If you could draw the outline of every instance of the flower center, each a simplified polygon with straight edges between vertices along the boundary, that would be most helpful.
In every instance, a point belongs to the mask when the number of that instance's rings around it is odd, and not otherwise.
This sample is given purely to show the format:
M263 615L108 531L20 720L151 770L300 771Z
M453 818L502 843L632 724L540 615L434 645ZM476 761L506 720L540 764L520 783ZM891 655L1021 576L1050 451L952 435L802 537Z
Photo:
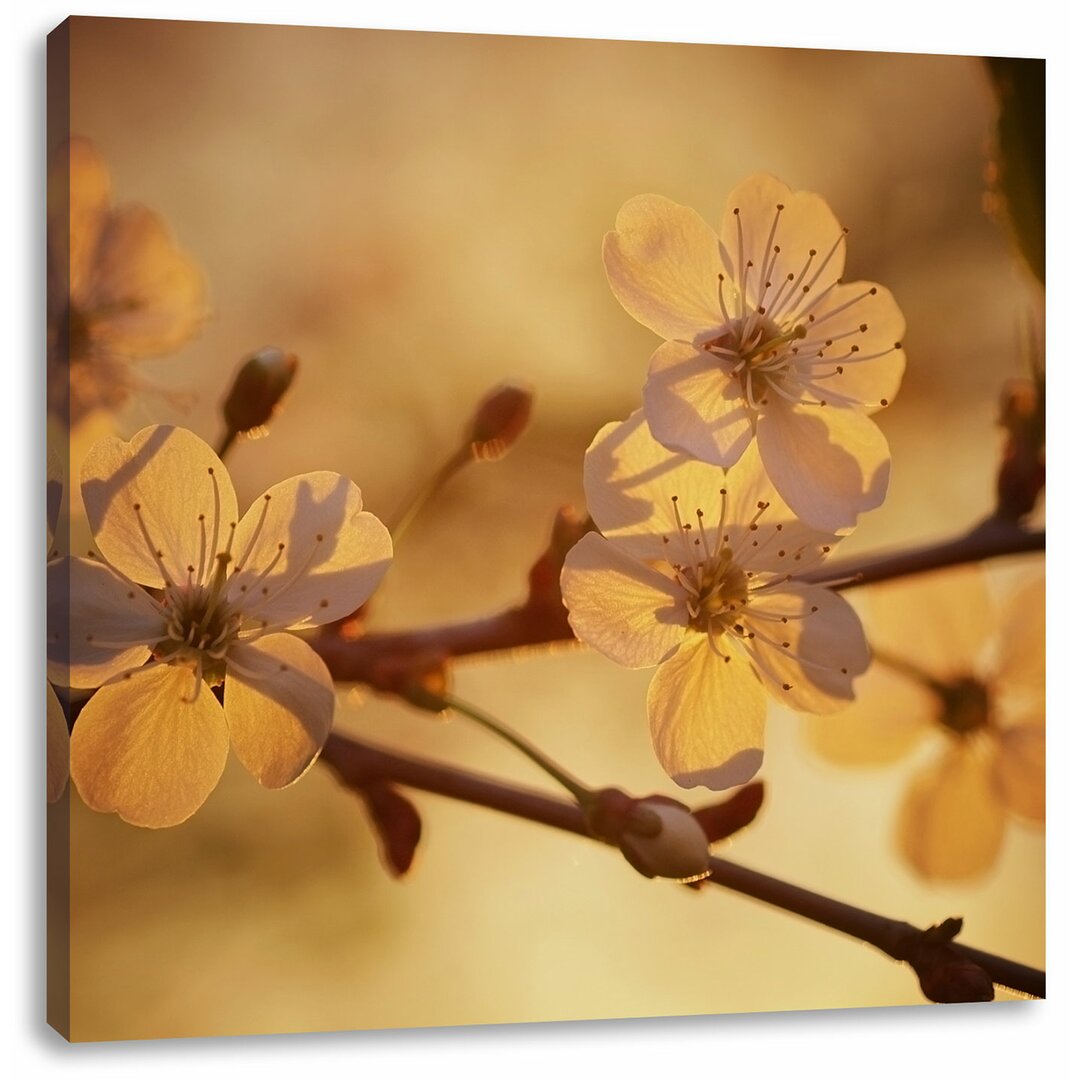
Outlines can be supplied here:
M225 658L229 647L237 638L244 615L225 600L223 594L227 567L231 557L227 551L217 555L217 569L210 583L205 585L190 581L185 585L175 585L166 589L166 602L169 615L165 637L155 649L155 657L173 660L193 666L210 685L217 685L225 678Z
M941 710L938 718L940 723L950 730L958 734L966 734L988 726L990 719L990 698L986 685L973 677L966 676L940 687Z
M741 382L747 403L755 409L767 404L771 393L797 400L785 384L798 354L799 346L794 343L806 338L806 329L800 322L785 331L769 318L754 313L735 320L719 335L700 346L721 360L725 372Z

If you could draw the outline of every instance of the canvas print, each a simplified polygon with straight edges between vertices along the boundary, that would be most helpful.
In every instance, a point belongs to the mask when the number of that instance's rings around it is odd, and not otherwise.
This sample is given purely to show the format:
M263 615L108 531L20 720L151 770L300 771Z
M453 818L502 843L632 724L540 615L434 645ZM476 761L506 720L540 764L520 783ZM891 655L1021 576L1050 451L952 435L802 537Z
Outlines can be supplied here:
M1044 575L1044 62L1015 59L71 17L48 41L45 797L48 831L48 1021L69 1040L86 1041L1022 1000L1044 997L1045 580Z

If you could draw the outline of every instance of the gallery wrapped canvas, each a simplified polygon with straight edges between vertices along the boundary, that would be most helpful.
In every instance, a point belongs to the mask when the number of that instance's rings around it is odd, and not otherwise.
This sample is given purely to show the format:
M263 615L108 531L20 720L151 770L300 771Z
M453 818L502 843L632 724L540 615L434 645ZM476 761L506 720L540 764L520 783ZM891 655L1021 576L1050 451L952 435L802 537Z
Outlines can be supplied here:
M46 355L48 968L49 1022L69 1040L87 1041L1016 1000L1045 995L1044 62L1025 59L71 17L49 35Z

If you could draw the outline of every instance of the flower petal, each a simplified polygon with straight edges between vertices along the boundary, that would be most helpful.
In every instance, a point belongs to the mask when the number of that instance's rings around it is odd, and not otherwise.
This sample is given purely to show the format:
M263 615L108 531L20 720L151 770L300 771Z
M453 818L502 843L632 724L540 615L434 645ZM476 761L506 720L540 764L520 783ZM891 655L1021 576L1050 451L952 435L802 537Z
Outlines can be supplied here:
M65 557L49 563L47 569L47 666L49 680L58 685L92 688L125 671L140 667L149 658L152 646L165 637L166 619L160 607L142 590L102 563L90 560Z
M763 676L764 685L776 699L795 710L825 713L854 698L853 678L868 669L870 656L860 617L845 599L827 588L790 584L781 589L767 589L753 594L743 616L745 627L755 635L745 643Z
M1010 599L1001 618L1000 642L997 648L995 681L1003 693L1022 692L1028 694L1045 694L1046 674L1045 670L1046 646L1045 579L1041 577L1017 591Z
M98 690L80 713L71 738L71 776L83 800L91 809L106 812L114 811L131 824L155 828L180 824L200 807L217 784L227 760L228 731L221 706L204 681L195 681L191 670L177 666L149 667Z
M878 663L871 666L855 687L855 701L838 714L808 718L803 729L808 742L820 756L835 764L852 766L886 764L899 760L911 751L919 741L929 735L939 707L938 696L926 688Z
M69 774L69 733L64 710L52 686L46 683L46 790L48 803L56 802L61 796L66 786Z
M91 449L82 467L82 493L90 526L100 552L119 571L140 584L161 588L165 581L155 550L172 582L187 581L190 566L204 582L212 575L214 555L226 549L231 525L238 521L236 496L227 471L213 450L189 430L167 426L150 426L139 431L128 444L116 438L104 438Z
M985 648L995 622L984 570L976 566L951 568L873 586L869 591L872 639L877 647L935 677L946 681L974 675L978 667L977 661Z
M994 772L1005 802L1013 812L1032 821L1045 822L1045 726L1041 721L1011 727L1000 733L999 750L994 762Z
M112 351L132 358L159 356L179 348L199 331L207 315L204 279L196 263L176 245L162 217L142 206L129 204L109 214L99 240L95 260L85 281L81 301L90 320L92 338Z
M616 662L630 668L650 667L663 661L675 651L685 636L688 619L685 590L663 574L629 555L596 533L589 533L572 548L565 560L561 578L561 587L571 626L578 638Z
M321 751L331 727L335 703L333 683L326 666L309 645L290 634L272 634L249 645L235 645L228 655L224 705L232 745L239 759L263 786L277 789L292 783L308 769Z
M334 472L312 472L274 485L252 505L237 528L233 551L237 567L228 584L228 597L250 617L273 626L298 628L325 624L350 614L368 599L390 565L393 549L388 531L374 515L362 511L361 490L347 478Z
M898 838L903 856L922 877L941 879L957 879L974 877L988 870L996 860L1003 838L1005 822L1004 806L997 795L991 772L982 747L966 739L953 743L942 758L917 774L903 802L900 815Z
M713 653L704 635L697 635L658 669L648 689L648 711L655 752L663 768L676 783L685 788L702 785L712 790L721 790L748 782L761 767L764 749L765 693L747 658L734 651L728 663Z
M692 339L723 324L717 292L720 263L717 235L696 211L651 193L628 200L618 213L615 230L606 234L603 245L603 259L610 285L617 299L631 316L665 339Z
M739 459L753 437L753 421L740 382L730 374L727 362L686 343L670 341L660 346L653 355L643 393L645 413L653 436L665 446L711 464L727 467Z
M882 504L888 487L890 460L888 445L878 427L862 413L835 406L818 407L796 406L775 398L759 417L757 430L760 452L768 475L791 510L810 526L833 532L851 531L859 515Z
M813 322L806 322L807 338L799 343L800 362L795 366L798 373L812 380L824 399L858 404L873 411L894 400L903 376L907 359L901 345L905 329L905 320L891 292L882 286L868 282L838 284L812 313Z
M793 318L827 286L842 276L846 250L843 229L823 198L810 192L795 192L774 177L763 173L749 177L735 188L727 199L720 232L724 273L740 289L744 288L749 308L765 307L770 318L777 322Z

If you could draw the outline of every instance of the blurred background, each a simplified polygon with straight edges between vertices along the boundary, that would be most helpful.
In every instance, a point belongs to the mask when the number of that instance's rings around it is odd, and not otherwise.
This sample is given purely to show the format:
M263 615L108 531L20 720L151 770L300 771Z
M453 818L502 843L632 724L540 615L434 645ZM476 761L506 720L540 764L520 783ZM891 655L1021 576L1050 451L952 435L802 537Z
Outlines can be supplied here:
M297 352L302 370L268 439L239 443L228 460L243 505L282 477L320 467L348 473L363 489L367 509L392 520L456 442L477 398L506 376L531 382L537 394L532 426L509 458L462 474L428 506L401 544L369 625L382 630L473 617L519 600L559 504L582 506L581 455L599 426L636 409L654 337L625 314L609 292L599 257L601 240L627 197L657 191L717 221L727 190L758 169L824 196L850 231L847 276L886 283L907 317L908 375L895 405L879 416L894 452L890 497L844 544L844 554L947 536L989 512L1001 432L993 426L1001 381L1024 372L1020 349L1033 297L1001 227L984 213L984 172L996 108L981 60L952 57L79 18L71 36L71 130L95 140L112 172L115 202L141 201L162 214L207 275L213 314L199 340L139 371L166 390L194 390L198 402L181 412L160 395L140 394L116 420L125 436L150 422L183 423L212 442L220 436L219 405L239 358L266 343ZM905 1004L923 1001L912 974L863 945L715 888L698 893L637 877L612 849L420 794L425 834L417 864L402 883L386 877L360 803L318 766L291 790L265 792L233 761L216 793L189 823L155 833L86 810L72 793L72 1037L111 1039ZM910 776L936 747L884 769L838 769L811 754L799 719L776 708L770 718L762 816L724 852L751 866L858 905L922 925L963 914L966 942L1043 966L1043 834L1014 823L993 871L971 884L926 884L901 862L892 844L897 807ZM679 795L652 757L643 702L650 672L629 672L583 649L566 648L455 668L456 692L517 727L587 782ZM337 723L344 730L541 787L545 777L480 731L343 687ZM1039 565L1030 559L999 568L1001 581Z

